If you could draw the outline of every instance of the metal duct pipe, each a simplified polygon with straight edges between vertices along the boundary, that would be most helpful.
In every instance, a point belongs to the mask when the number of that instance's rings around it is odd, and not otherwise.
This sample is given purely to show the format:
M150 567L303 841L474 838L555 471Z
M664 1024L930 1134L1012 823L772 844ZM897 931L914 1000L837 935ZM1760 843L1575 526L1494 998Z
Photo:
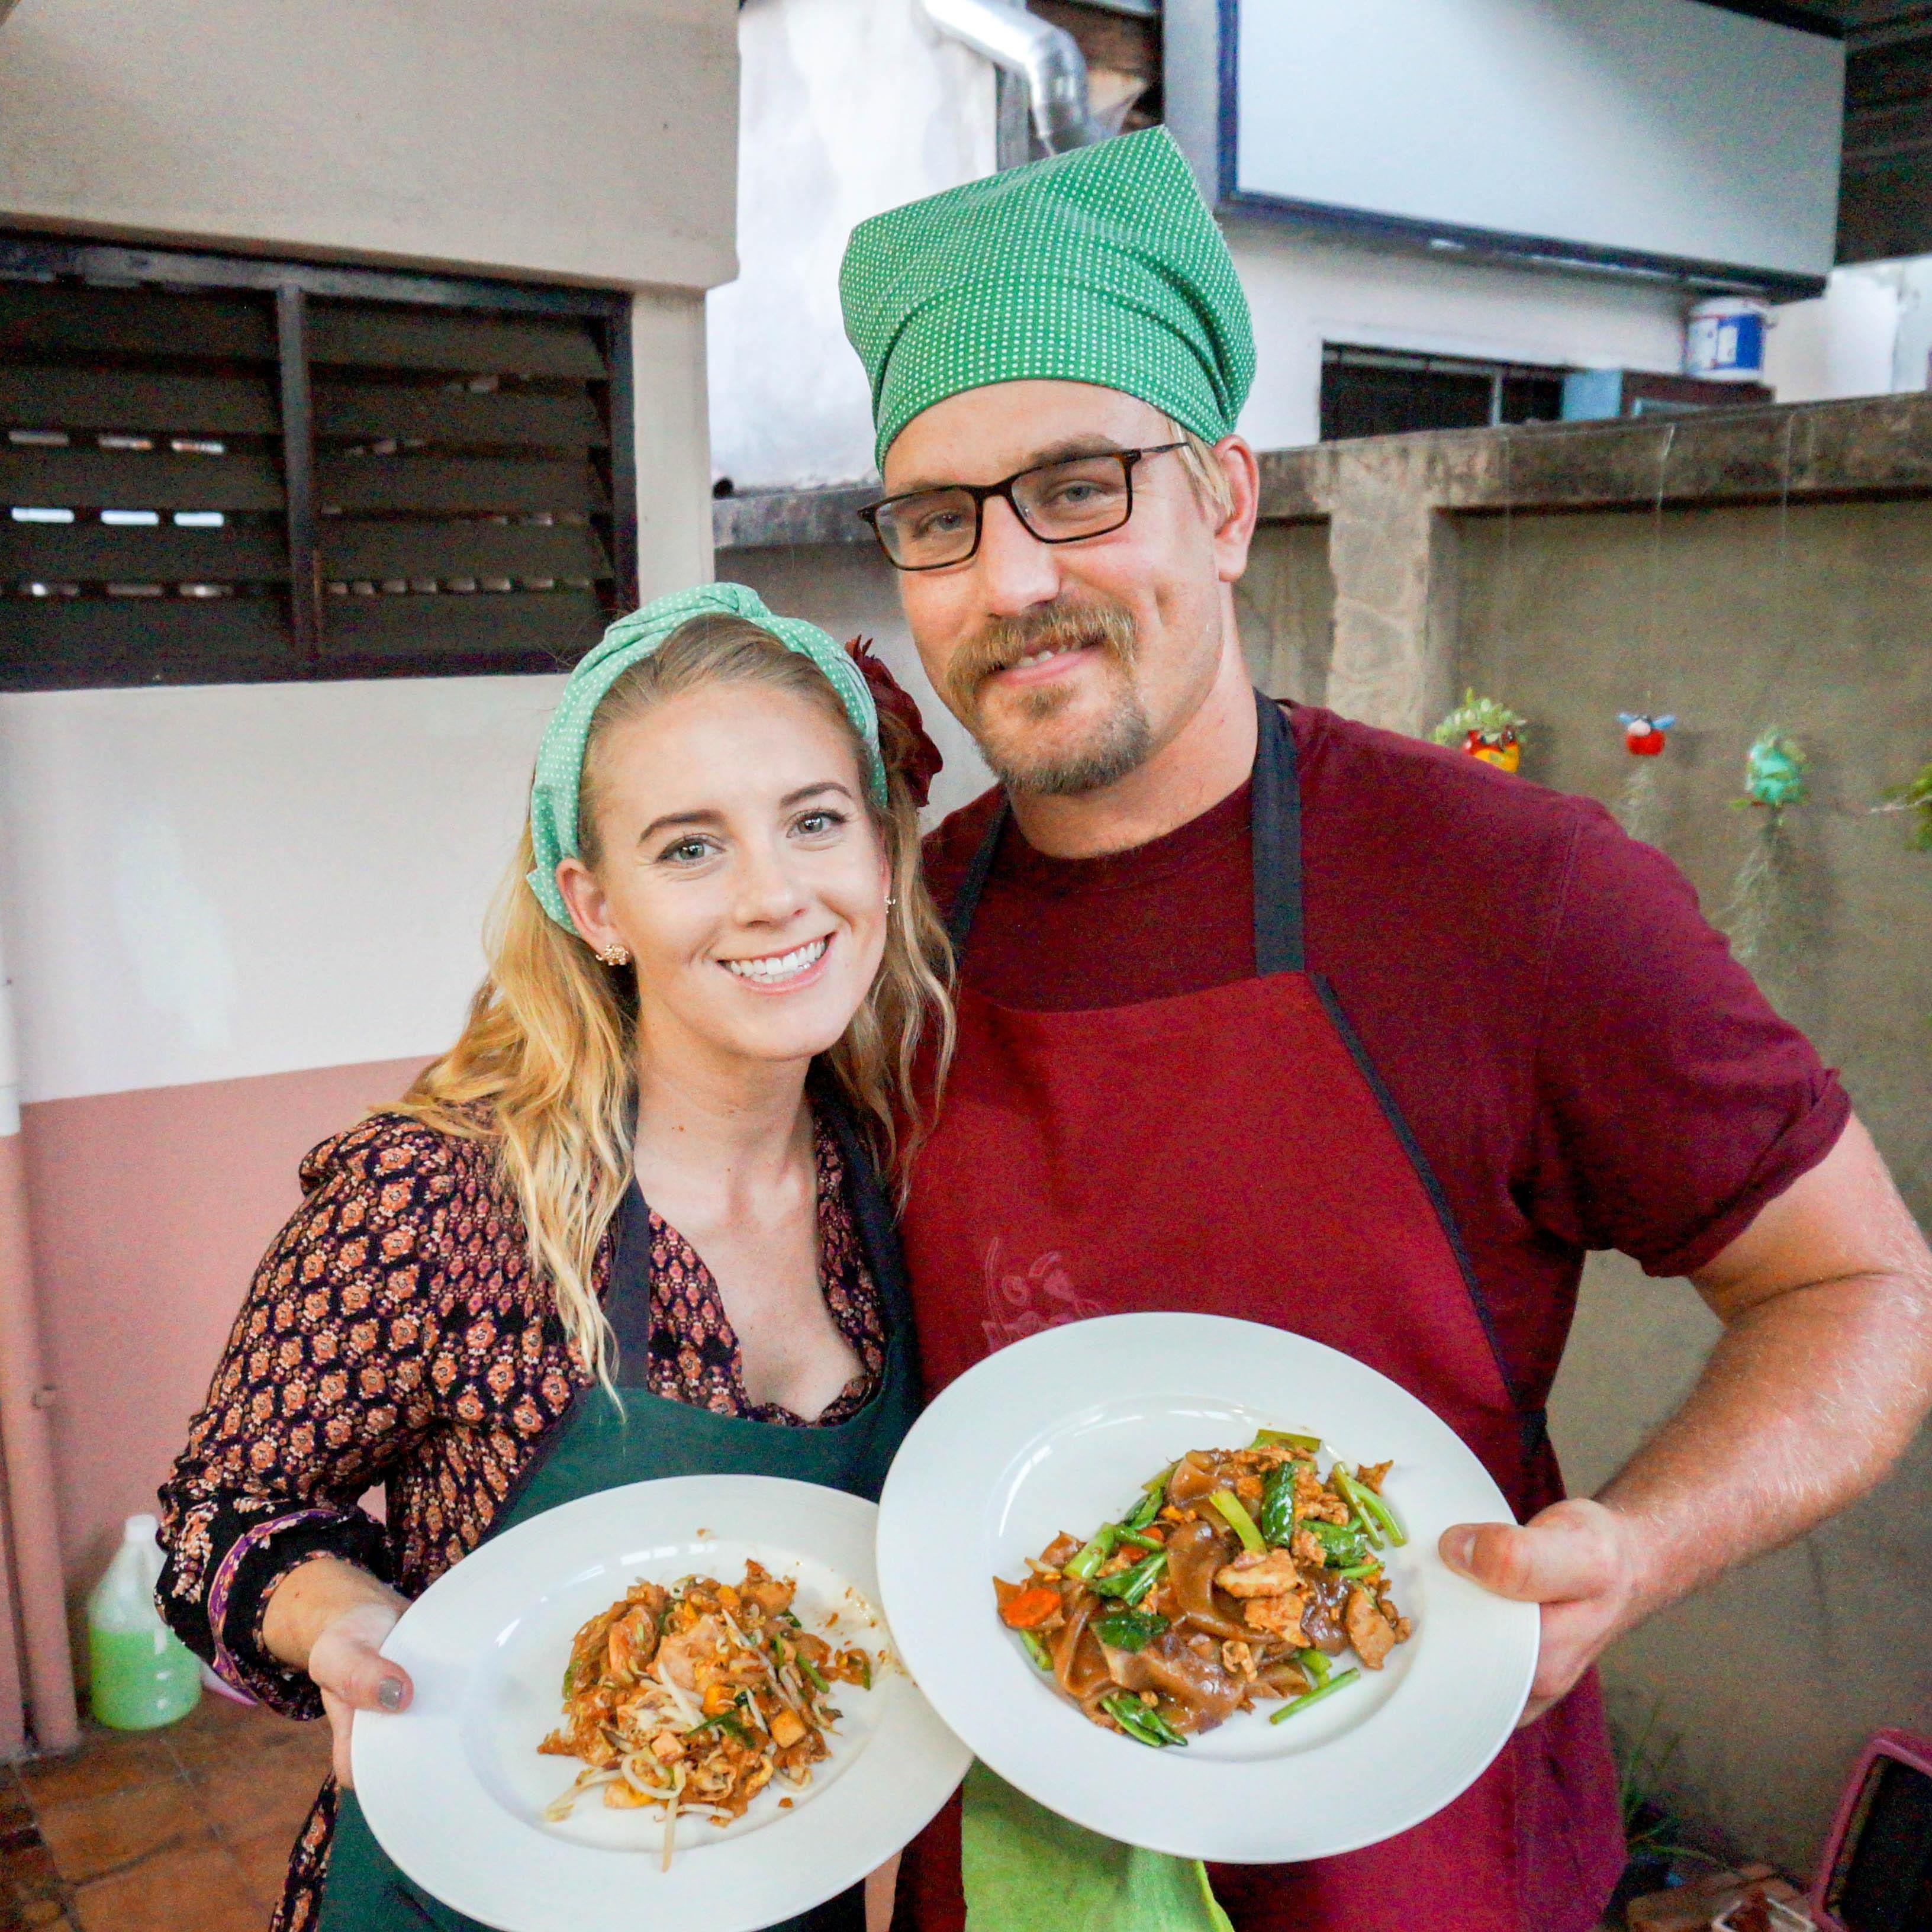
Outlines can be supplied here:
M1028 90L1034 128L1042 145L1052 154L1094 143L1106 137L1089 114L1087 70L1084 56L1072 35L1006 0L920 0L926 14L941 33L970 47L1004 70L1022 77Z

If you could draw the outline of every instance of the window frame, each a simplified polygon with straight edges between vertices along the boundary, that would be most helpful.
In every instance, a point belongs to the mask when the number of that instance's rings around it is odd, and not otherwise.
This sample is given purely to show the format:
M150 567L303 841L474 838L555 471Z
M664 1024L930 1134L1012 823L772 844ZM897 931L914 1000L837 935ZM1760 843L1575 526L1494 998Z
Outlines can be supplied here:
M575 658L538 650L438 652L394 662L331 656L323 646L328 620L321 569L312 370L308 356L308 305L311 298L336 298L488 314L578 319L595 326L607 368L613 595L620 610L638 602L638 538L631 293L623 290L526 283L410 270L252 256L0 230L0 279L36 280L72 276L104 284L241 291L273 298L277 346L291 638L299 668L266 672L250 664L223 664L218 650L193 674L136 677L110 666L93 677L64 665L58 675L10 673L0 678L0 691L31 691L239 682L286 682L431 676L512 675L566 670Z

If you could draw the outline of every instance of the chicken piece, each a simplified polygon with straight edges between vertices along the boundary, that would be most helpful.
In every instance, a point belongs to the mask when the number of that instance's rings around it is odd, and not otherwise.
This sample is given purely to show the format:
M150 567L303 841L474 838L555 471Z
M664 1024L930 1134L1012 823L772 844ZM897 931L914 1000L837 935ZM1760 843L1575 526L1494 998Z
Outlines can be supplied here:
M1303 1620L1308 1602L1305 1594L1298 1589L1287 1594L1254 1598L1244 1604L1244 1618L1253 1630L1303 1647L1308 1643Z
M1215 1585L1238 1600L1282 1595L1299 1588L1300 1580L1292 1552L1276 1548L1262 1552L1246 1551L1215 1572Z
M1354 1478L1359 1486L1379 1495L1384 1479L1392 1466L1392 1460L1387 1460L1375 1465L1360 1466Z
M1312 1471L1304 1470L1298 1473L1295 1489L1295 1514L1299 1519L1319 1520L1339 1525L1346 1524L1351 1514L1348 1506L1317 1478Z
M1228 1640L1221 1645L1221 1658L1223 1668L1231 1674L1251 1681L1257 1676L1251 1645L1243 1640Z
M610 1628L607 1642L606 1668L610 1677L621 1683L634 1682L649 1666L658 1646L657 1614L654 1606L642 1603L635 1604Z
M703 1617L685 1629L675 1630L664 1638L658 1648L657 1661L662 1672L686 1692L700 1690L699 1666L704 1666L708 1675L722 1648L722 1630L714 1618Z
M790 1609L797 1586L794 1580L772 1578L758 1563L748 1558L746 1568L746 1579L741 1594L757 1605L769 1616Z
M1372 1670L1382 1669L1386 1657L1396 1640L1396 1634L1369 1592L1358 1587L1349 1592L1343 1621L1349 1640L1365 1667Z
M1326 1566L1326 1552L1322 1546L1306 1528L1297 1528L1291 1540L1290 1551L1297 1562L1317 1571Z

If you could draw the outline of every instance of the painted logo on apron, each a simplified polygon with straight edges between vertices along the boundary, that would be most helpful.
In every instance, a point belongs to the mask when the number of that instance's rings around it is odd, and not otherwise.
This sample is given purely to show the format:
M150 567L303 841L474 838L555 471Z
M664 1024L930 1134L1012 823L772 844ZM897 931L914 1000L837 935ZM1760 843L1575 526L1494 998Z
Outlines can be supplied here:
M988 1244L982 1265L986 1315L982 1326L989 1352L1052 1328L1108 1313L1104 1305L1079 1292L1064 1264L1060 1250L1046 1251L1024 1266L1005 1266L1000 1238L996 1235Z

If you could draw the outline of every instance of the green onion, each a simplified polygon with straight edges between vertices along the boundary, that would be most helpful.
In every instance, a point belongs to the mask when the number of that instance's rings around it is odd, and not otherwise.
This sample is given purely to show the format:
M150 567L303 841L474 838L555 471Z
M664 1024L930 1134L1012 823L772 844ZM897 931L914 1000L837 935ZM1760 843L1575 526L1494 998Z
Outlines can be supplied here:
M1174 1466L1171 1464L1143 1486L1142 1496L1124 1520L1124 1527L1130 1532L1143 1528L1159 1514Z
M1148 1592L1166 1567L1168 1558L1165 1550L1145 1558L1125 1570L1091 1580L1088 1586L1097 1594L1122 1600L1130 1608L1136 1606Z
M1349 1505L1371 1548L1380 1549L1382 1541L1379 1524L1366 1507L1366 1492L1351 1478L1345 1466L1338 1461L1331 1469L1331 1483Z
M871 1661L868 1655L861 1648L854 1653L856 1659L861 1680L861 1688L868 1692L872 1688L872 1675Z
M1358 1669L1352 1667L1333 1676L1315 1689L1288 1702L1280 1710L1273 1714L1268 1721L1276 1724L1309 1707L1358 1679L1360 1673Z
M1084 1581L1090 1578L1102 1562L1113 1553L1120 1536L1120 1525L1105 1525L1095 1535L1064 1567L1062 1574Z
M1285 1446L1313 1456L1322 1447L1322 1438L1316 1436L1266 1429L1258 1430L1251 1447Z
M1120 1546L1129 1546L1148 1553L1165 1548L1165 1545L1160 1540L1151 1535L1124 1529L1120 1539Z
M802 1670L820 1692L829 1694L830 1688L829 1682L810 1660L802 1652L796 1654L796 1660Z
M1332 1666L1328 1656L1318 1649L1311 1647L1299 1650L1297 1661L1316 1688L1327 1682L1331 1673Z
M1017 1633L1036 1664L1042 1671L1050 1672L1053 1670L1053 1661L1046 1645L1036 1633L1029 1630L1022 1630Z
M1234 1529L1245 1549L1251 1552L1261 1552L1268 1547L1261 1532L1241 1501L1230 1491L1216 1490L1209 1499L1213 1505Z
M1379 1558L1372 1557L1364 1562L1340 1569L1334 1573L1340 1578L1353 1580L1364 1577L1378 1571L1382 1567Z
M1405 1529L1394 1511L1378 1493L1356 1479L1352 1479L1358 1493L1360 1506L1377 1520L1392 1544L1400 1547L1408 1542Z
M576 1660L574 1658L567 1666L562 1678L562 1694L565 1700L568 1700L573 1693L576 1669Z

